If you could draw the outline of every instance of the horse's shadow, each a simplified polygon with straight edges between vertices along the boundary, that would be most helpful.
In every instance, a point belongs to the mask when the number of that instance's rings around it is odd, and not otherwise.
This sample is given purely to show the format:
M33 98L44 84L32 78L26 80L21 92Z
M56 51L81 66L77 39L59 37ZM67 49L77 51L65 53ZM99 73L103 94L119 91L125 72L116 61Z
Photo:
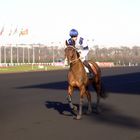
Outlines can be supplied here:
M121 126L128 128L140 130L140 120L138 118L134 118L123 114L110 106L103 104L100 105L101 109L101 111L100 113L94 112L94 105L96 104L92 104L93 106L93 111L89 116L88 114L90 121L91 119L95 121L96 120L98 122L105 123L112 125L119 126L123 127ZM74 114L70 108L68 103L64 103L55 101L47 101L46 100L45 105L47 109L52 109L57 111L60 115L69 116L74 116L77 114ZM86 109L87 111L87 105L86 103L83 107L84 113ZM78 108L78 104L73 104L76 105Z
M77 115L79 109L79 105L74 103L72 104L75 105L77 107L77 111L73 112L68 103L64 103L55 101L47 101L46 100L45 105L47 109L52 109L57 111L60 115L69 116L73 116ZM86 114L84 115L88 114L86 113L88 108L86 102L83 106L83 114ZM93 108L93 112L92 113L98 114L97 110L96 109L96 104L93 103L92 110Z
M70 116L75 115L70 108L69 104L67 103L63 103L55 101L47 101L46 100L45 105L47 109L52 109L56 110L59 114L67 116Z

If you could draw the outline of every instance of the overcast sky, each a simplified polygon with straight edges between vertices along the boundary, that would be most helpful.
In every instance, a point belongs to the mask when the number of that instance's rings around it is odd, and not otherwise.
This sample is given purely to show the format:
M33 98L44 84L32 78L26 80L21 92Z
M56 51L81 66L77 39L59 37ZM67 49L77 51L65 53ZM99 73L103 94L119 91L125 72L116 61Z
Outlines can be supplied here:
M53 41L63 41L69 37L69 30L73 28L77 29L80 35L86 38L94 39L94 44L103 45L115 45L113 46L124 45L131 46L136 45L140 45L140 0L0 0L0 30L4 24L6 30L10 30L10 28L14 29L14 28L18 27L18 29L23 28L29 28L29 36L23 37L25 42L34 43L45 43Z

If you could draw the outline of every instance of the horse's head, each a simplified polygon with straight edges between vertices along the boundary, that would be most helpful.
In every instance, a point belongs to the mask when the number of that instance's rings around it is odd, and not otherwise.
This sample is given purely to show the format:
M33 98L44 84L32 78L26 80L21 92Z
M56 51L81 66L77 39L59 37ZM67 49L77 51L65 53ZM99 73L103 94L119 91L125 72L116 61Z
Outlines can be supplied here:
M64 51L65 51L65 58L69 59L68 60L68 63L72 62L78 59L80 56L75 47L71 46L67 44L67 40L66 42L66 46L67 46Z

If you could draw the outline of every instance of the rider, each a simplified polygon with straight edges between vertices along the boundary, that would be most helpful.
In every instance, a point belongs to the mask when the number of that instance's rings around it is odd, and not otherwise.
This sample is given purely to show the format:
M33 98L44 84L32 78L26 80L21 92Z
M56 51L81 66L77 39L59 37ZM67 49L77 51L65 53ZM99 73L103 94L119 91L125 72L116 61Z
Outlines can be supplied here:
M72 46L78 49L78 51L80 54L80 58L83 63L83 64L89 69L85 71L88 73L88 76L90 79L93 78L93 74L92 69L87 60L89 58L87 57L89 50L89 46L88 48L87 42L85 42L84 38L80 37L78 37L78 31L75 29L71 29L69 33L70 37L67 41L68 45Z

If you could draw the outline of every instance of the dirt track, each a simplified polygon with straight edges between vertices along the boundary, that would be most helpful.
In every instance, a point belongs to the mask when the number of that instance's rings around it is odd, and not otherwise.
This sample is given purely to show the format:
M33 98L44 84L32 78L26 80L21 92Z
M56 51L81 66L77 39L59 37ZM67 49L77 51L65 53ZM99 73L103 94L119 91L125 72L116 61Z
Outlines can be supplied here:
M83 119L79 121L73 120L71 115L69 111L68 105L66 101L66 95L67 83L66 79L67 71L40 72L28 73L6 74L0 75L0 140L68 140L83 140L87 139L102 140L140 140L140 67L126 67L124 68L116 68L102 69L102 77L106 91L109 93L109 97L105 100L101 100L101 113L97 115L98 114L93 113L88 116L83 114ZM73 96L73 102L78 105L79 102L79 97L76 90ZM93 102L95 102L95 94L96 93L92 92ZM86 99L85 101L85 108L86 106Z

